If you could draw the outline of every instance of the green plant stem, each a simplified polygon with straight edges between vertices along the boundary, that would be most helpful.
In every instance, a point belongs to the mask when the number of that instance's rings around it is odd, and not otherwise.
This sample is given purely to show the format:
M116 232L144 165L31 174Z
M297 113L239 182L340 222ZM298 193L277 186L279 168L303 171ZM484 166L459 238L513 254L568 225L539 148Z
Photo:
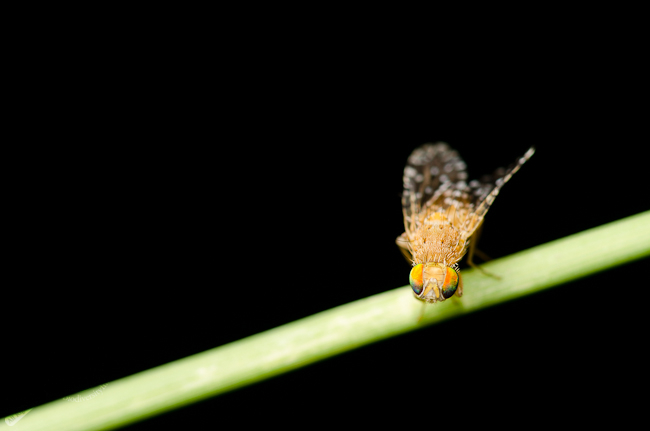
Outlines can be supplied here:
M471 270L463 272L465 294L460 302L453 300L427 307L424 318L418 323L421 304L414 299L408 286L396 289L328 310L247 338L108 383L105 389L90 400L79 403L58 400L33 409L20 420L20 430L66 431L112 429L303 366L339 353L427 325L529 294L650 255L650 211L642 213L487 263L484 268L501 276L500 281ZM92 389L77 395L82 397L94 394Z

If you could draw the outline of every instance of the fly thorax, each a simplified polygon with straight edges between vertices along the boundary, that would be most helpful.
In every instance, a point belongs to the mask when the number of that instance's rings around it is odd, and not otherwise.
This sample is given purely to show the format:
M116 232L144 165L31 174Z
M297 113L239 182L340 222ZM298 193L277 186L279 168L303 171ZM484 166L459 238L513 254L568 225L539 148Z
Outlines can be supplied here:
M444 222L440 222L422 226L416 233L413 239L414 261L419 262L447 262L454 263L459 260L454 257L458 254L460 244L460 251L463 248L461 244L462 240L457 230L452 227L449 223Z

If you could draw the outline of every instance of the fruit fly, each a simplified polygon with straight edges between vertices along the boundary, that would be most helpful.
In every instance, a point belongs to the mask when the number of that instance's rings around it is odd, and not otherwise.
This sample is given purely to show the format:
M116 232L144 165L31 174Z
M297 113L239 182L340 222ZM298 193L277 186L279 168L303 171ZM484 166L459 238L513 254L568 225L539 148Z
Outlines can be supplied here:
M459 155L445 143L439 142L434 144L425 144L414 150L407 160L403 176L404 188L402 199L405 232L397 238L396 243L405 256L412 264L409 280L416 298L427 303L443 301L455 295L461 298L463 291L462 278L457 264L469 249L468 265L475 266L472 260L476 241L485 215L502 187L535 152L533 147L507 169L500 168L492 175L467 182L466 165Z

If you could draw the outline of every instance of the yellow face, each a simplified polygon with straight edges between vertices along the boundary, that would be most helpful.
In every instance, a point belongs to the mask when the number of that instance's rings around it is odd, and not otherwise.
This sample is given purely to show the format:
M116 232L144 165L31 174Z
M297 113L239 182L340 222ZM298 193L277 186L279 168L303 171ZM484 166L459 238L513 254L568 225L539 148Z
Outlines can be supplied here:
M428 302L444 301L456 293L458 287L460 276L456 269L439 263L428 263L426 264L417 264L412 269L409 278L411 286L417 299Z

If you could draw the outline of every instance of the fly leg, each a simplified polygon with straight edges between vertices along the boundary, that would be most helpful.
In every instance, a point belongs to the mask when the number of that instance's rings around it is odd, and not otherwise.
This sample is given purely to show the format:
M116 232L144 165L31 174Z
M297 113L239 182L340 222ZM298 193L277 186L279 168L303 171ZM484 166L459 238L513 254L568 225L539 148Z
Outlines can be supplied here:
M476 248L476 245L480 236L482 229L483 225L482 222L470 239L470 248L469 248L467 261L468 265L480 271L484 274L488 276L492 277L496 279L501 279L501 277L486 270L473 262L474 253L475 254L485 261L492 260L486 254Z
M412 256L409 250L408 245L409 241L406 235L406 231L396 238L396 243L398 246L400 250L409 264L412 264Z

